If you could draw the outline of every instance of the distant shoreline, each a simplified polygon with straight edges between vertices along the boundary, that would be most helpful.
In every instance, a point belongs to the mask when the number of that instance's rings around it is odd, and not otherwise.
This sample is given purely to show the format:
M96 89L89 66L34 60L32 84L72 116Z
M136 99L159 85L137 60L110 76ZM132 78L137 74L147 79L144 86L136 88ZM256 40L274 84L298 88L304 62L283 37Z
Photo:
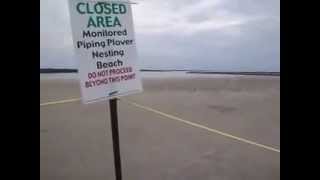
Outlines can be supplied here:
M223 74L240 75L254 75L271 76L280 76L280 72L219 72L203 71L189 71L185 73L203 74Z
M56 69L47 68L43 69L40 69L40 74L43 73L76 73L79 71L76 69Z
M222 74L229 75L227 74L236 75L254 75L271 76L280 76L280 72L226 72L212 71L194 70L177 70L173 69L169 70L165 70L147 69L142 69L139 71L144 72L172 72L183 71L187 73L194 74ZM79 71L76 69L60 69L42 68L44 69L40 69L40 74L59 73L76 73Z

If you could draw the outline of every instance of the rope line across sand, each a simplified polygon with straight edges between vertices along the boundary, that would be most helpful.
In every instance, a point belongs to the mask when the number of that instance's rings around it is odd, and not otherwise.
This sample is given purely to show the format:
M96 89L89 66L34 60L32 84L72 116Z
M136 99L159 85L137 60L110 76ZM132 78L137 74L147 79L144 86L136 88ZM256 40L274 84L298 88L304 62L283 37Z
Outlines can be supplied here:
M127 103L133 106L155 113L173 120L178 121L185 124L212 132L216 134L222 135L222 136L226 137L242 142L271 151L280 153L280 150L269 146L258 143L242 138L214 129L204 126L200 124L194 123L180 118L163 112L157 110L146 106L141 105L137 103L127 100L123 99L119 99L119 100ZM82 99L80 98L72 98L74 99L70 99L55 101L43 103L40 103L40 107L43 106L44 106L67 103L79 101Z

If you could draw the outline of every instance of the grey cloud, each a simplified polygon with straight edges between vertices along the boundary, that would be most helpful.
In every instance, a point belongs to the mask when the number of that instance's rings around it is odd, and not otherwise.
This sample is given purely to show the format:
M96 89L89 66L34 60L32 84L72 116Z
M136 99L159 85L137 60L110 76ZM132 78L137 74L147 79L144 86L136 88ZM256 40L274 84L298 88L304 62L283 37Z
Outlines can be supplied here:
M142 41L147 48L139 47L141 59L147 67L160 68L169 68L170 65L177 68L198 69L229 71L279 71L279 53L280 55L279 48L279 27L278 23L271 20L263 20L259 22L251 22L238 26L232 28L240 33L233 36L225 33L224 30L209 31L195 34L190 37L176 36L174 33L170 34L163 34L156 36L148 36L138 35L137 38L138 42ZM158 44L165 44L159 48ZM149 56L150 51L153 56Z

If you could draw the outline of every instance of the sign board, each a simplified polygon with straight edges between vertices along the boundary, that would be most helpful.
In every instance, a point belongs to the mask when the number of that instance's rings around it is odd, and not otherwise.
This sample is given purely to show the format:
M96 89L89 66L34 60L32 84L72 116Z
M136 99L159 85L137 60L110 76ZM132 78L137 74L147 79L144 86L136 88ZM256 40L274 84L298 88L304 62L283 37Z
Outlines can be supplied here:
M142 86L140 78L140 72L137 63L137 54L134 34L131 4L125 1L111 1L105 0L101 1L87 0L69 0L69 6L73 39L73 43L78 64L78 71L80 78L80 84L83 103L88 103L136 93L142 91Z

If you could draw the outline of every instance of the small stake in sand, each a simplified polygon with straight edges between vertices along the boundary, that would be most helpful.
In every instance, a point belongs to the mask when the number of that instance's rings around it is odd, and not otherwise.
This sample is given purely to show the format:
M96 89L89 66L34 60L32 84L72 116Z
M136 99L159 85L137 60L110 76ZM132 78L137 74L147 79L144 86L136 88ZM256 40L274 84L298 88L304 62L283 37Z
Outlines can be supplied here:
M112 136L113 144L114 162L115 170L115 174L116 180L122 180L121 165L120 149L119 140L118 122L117 107L117 99L115 98L109 100L110 111L111 123Z

